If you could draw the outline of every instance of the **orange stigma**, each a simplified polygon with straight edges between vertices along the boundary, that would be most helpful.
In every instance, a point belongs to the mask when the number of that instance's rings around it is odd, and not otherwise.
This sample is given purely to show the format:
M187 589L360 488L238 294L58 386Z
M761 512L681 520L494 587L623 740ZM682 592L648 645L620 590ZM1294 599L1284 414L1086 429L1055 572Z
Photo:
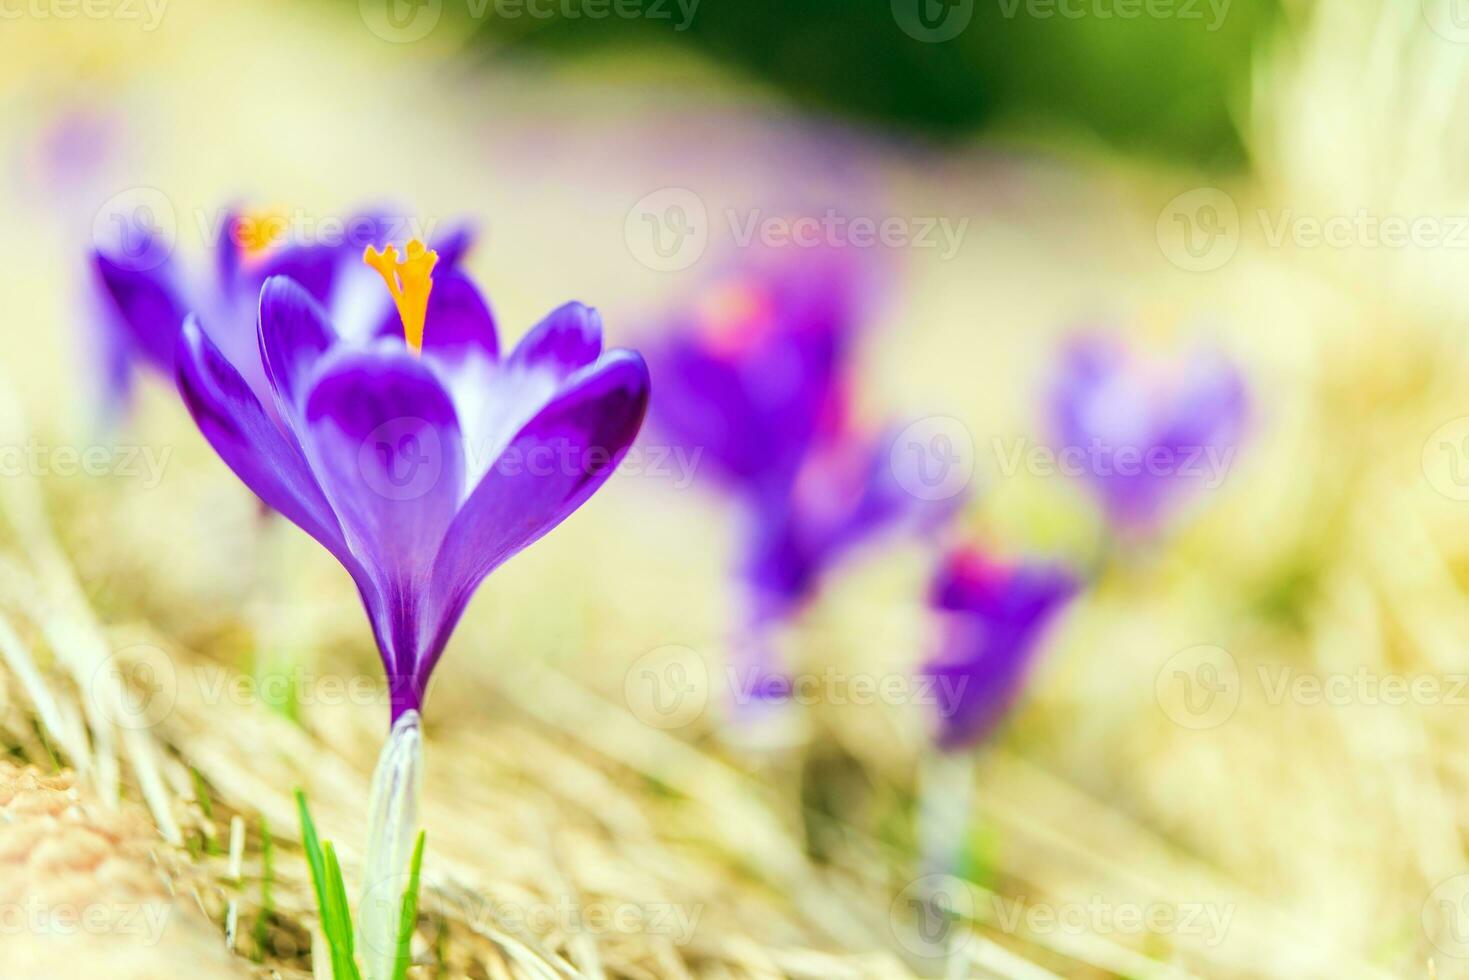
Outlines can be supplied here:
M400 261L396 247L390 244L382 252L368 245L363 256L363 262L381 275L396 305L402 324L407 345L416 354L421 353L427 305L433 282L431 274L438 260L437 252L426 247L422 241L413 238L406 247L406 258Z
M285 237L288 229L289 215L284 207L272 207L243 211L234 218L232 236L243 258L247 261L259 261L278 242Z

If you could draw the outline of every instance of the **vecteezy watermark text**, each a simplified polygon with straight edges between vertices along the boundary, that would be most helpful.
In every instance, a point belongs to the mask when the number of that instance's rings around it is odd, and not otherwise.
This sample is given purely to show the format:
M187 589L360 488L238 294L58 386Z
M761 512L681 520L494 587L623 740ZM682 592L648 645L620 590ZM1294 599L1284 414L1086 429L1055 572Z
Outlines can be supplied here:
M994 918L1004 932L1012 935L1023 932L1033 935L1062 933L1068 935L1158 935L1197 936L1208 946L1216 946L1225 940L1235 912L1235 905L1197 902L1112 902L1097 894L1085 902L1030 902L1023 896L1011 898L994 894L992 898Z
M1057 18L1071 20L1091 19L1098 20L1155 20L1206 21L1205 30L1212 33L1222 27L1233 0L997 0L1002 17L1012 20L1020 16L1041 20Z
M1126 477L1143 476L1200 479L1205 489L1217 489L1225 480L1236 454L1235 446L1137 446L1108 444L1096 438L1086 445L1074 445L1056 448L1031 442L1023 437L1009 442L997 437L991 442L1001 476L1010 478L1022 471L1039 478L1060 475L1071 477Z
M0 21L12 21L24 19L43 20L111 20L127 22L140 22L142 32L152 32L158 27L165 13L169 0L0 0Z
M732 208L724 212L734 244L742 249L757 244L772 247L792 246L803 248L828 247L942 249L940 257L947 260L957 253L971 220L967 216L956 219L945 216L853 216L829 209L819 215L770 215L757 208L744 213Z
M475 23L491 17L502 21L533 20L641 20L670 23L676 32L686 31L691 25L701 0L462 0L462 16ZM369 31L383 40L393 43L409 43L424 39L438 26L444 12L445 0L359 0L359 14Z
M615 475L646 477L666 481L672 489L683 490L692 483L704 451L701 447L636 444L619 457L604 446L588 445L561 436L526 447L474 439L451 447L435 427L419 417L405 416L382 423L363 439L358 450L358 469L367 487L388 500L412 500L436 490L446 473L464 472L512 479L521 477L582 479Z
M1024 896L987 895L989 910L985 915L986 896L974 885L949 875L931 874L910 882L895 898L890 908L890 923L899 942L912 954L924 958L949 958L973 938L972 923L987 918L1011 936L1041 936L1061 934L1072 936L1195 936L1211 947L1226 940L1236 909L1235 904L1210 902L1116 901L1097 894L1084 901L1033 901Z
M678 271L692 266L702 257L715 233L723 232L734 248L769 247L933 250L945 261L954 258L967 233L971 218L933 215L850 214L831 207L818 213L794 214L767 211L761 208L726 208L712 215L701 195L684 187L665 187L644 196L632 205L624 219L624 237L630 252L639 263L656 271Z
M172 452L172 446L98 445L81 446L69 444L50 445L29 437L23 444L0 445L0 479L24 476L69 478L78 476L95 477L111 476L139 480L142 488L151 489L158 487Z
M317 212L301 208L270 207L257 210L238 210L227 208L179 208L171 197L158 188L139 186L122 189L103 202L94 216L92 234L94 247L125 268L143 272L162 266L172 255L181 239L192 239L202 249L213 250L227 241L243 252L259 252L286 247L346 247L356 250L385 242L404 243L415 238L432 243L441 225L440 219L431 215L413 215Z
M1259 228L1258 240L1268 248L1358 250L1469 249L1469 213L1403 214L1377 212L1364 207L1338 212L1303 212L1292 208L1272 209L1260 208L1243 214L1231 195L1219 188L1201 187L1179 194L1163 207L1156 224L1156 237L1162 253L1173 264L1188 271L1205 272L1223 267L1236 253L1250 216Z
M760 704L826 705L835 707L915 704L929 707L942 717L949 717L958 709L970 679L966 677L916 675L908 672L873 673L851 672L828 666L825 670L777 674L731 663L714 670L702 654L688 646L669 644L643 654L630 667L624 678L624 700L631 712L643 722L659 729L679 728L691 724L703 714L711 699L722 700L726 706L745 707ZM721 697L712 698L716 689Z
M1366 665L1335 671L1304 670L1289 664L1258 664L1252 672L1242 671L1235 657L1221 646L1204 644L1177 651L1166 660L1155 678L1155 694L1162 713L1181 727L1197 730L1215 729L1230 719L1247 693L1258 703L1273 708L1288 704L1306 707L1342 708L1351 707L1469 707L1469 673L1411 673L1385 672Z
M227 209L194 209L193 216L196 231L200 242L212 247L229 238L238 248L253 245L279 245L365 248L380 241L406 242L412 239L433 240L441 222L434 216L365 214L347 215L314 212L304 209L272 209L259 212L233 212Z
M152 946L158 943L174 906L167 901L139 902L48 902L33 896L21 901L0 903L0 936L44 935L65 936L80 935L109 935L135 937L141 945Z
M430 944L434 943L433 929L445 920L464 920L477 930L503 931L522 936L569 935L635 935L658 936L679 947L692 942L704 909L703 903L688 904L658 901L611 901L561 894L543 899L510 900L467 893L445 893L438 890L423 890L419 900L420 921L427 927ZM380 879L364 898L364 905L385 902L390 910L397 911L408 876L398 875Z

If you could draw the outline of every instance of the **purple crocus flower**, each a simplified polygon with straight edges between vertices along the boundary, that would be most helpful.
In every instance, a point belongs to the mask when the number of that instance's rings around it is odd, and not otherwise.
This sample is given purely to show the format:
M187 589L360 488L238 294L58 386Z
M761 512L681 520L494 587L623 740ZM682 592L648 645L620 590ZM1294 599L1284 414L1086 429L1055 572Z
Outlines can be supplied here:
M1247 412L1245 383L1236 366L1216 351L1198 350L1188 357L1170 362L1144 359L1109 338L1091 335L1074 339L1063 356L1050 404L1058 458L1064 471L1082 475L1093 488L1113 525L1124 533L1144 533L1156 527L1186 487L1216 488L1226 475L1243 433Z
M217 342L198 317L188 316L174 355L180 391L205 437L241 480L269 505L318 540L351 573L363 600L388 674L393 720L420 707L430 673L473 591L489 572L560 523L590 497L615 469L641 426L650 387L644 362L631 350L603 351L600 315L574 302L554 311L502 356L491 311L472 282L459 270L435 271L436 254L415 240L400 261L395 248L369 252L363 259L383 276L397 311L396 319L365 338L343 334L311 288L282 274L267 278L260 291L257 348L238 355ZM264 363L263 383L250 378L255 362Z
M256 321L260 286L271 276L284 275L295 280L331 311L338 325L364 332L391 311L391 304L359 261L363 247L385 245L392 220L381 214L363 212L343 222L341 232L310 242L289 242L287 215L278 209L249 212L229 208L224 216L210 269L188 270L174 256L172 247L147 215L128 215L110 248L94 250L91 257L96 286L95 318L104 384L104 407L110 416L126 404L136 364L172 378L178 336L186 315L193 312L208 335L230 357L258 393L265 391L265 368L257 352ZM470 243L467 231L460 229L445 237L437 249L445 266L454 265Z
M850 351L869 304L870 267L850 249L790 247L759 250L713 279L679 315L657 357L660 395L653 409L663 433L708 472L739 505L745 522L739 576L746 605L739 642L744 692L758 699L783 695L786 687L770 644L772 627L797 614L815 595L825 574L857 547L900 525L923 526L949 516L958 500L929 501L908 493L892 462L892 437L854 425L848 407Z
M848 351L866 308L866 284L855 259L834 248L804 249L793 247L761 249L704 284L668 325L669 341L659 348L660 393L655 415L665 435L697 452L724 486L744 498L786 495L822 425L839 404Z
M89 102L67 102L55 107L33 138L21 143L22 152L17 162L15 178L28 192L39 191L45 195L44 204L48 207L74 211L74 217L80 217L85 200L96 204L93 195L99 182L118 162L124 148L126 134L121 112ZM87 208L89 221L94 215Z
M932 678L939 707L935 743L945 751L959 750L982 741L1001 720L1018 695L1048 625L1077 591L1080 583L1073 574L1058 566L1032 562L1000 563L972 547L961 547L946 556L931 586L930 602L942 621L943 633L939 652L921 667L921 675Z

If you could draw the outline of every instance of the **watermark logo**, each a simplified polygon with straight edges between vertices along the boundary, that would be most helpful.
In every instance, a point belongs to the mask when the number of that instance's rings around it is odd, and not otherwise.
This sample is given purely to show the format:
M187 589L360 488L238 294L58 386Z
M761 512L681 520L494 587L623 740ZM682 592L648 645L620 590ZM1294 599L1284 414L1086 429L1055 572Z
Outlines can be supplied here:
M1226 264L1234 255L1240 242L1241 223L1238 209L1233 199L1221 189L1206 187L1191 190L1177 196L1167 203L1159 214L1155 228L1157 242L1164 256L1177 267L1192 272L1204 272L1216 270Z
M975 4L973 0L890 0L892 17L902 31L915 40L925 43L940 43L954 39L967 28L973 16Z
M94 217L92 229L93 246L121 267L135 271L148 271L157 268L167 261L175 246L178 232L177 216L172 202L162 191L151 187L133 187L115 194L102 204Z
M1469 501L1469 416L1460 416L1439 426L1426 440L1421 453L1422 470L1430 486L1445 497L1458 501Z
M364 480L372 491L389 500L404 501L418 499L434 489L441 476L443 464L443 445L437 430L423 419L415 417L400 417L380 424L359 444L358 465Z
M160 649L149 644L137 644L116 650L101 662L93 675L91 683L92 700L111 723L124 730L145 730L156 726L171 714L178 698L178 677L172 660Z
M708 703L710 687L709 669L703 658L697 651L685 646L672 644L659 647L641 656L631 666L624 677L624 699L629 708L638 719L651 727L662 729L680 728L692 723L702 715Z
M1469 874L1459 874L1440 883L1429 893L1421 908L1421 922L1424 933L1435 948L1449 957L1469 960Z
M661 272L674 272L689 268L701 258L708 244L710 231L709 214L701 197L687 188L671 187L657 190L639 199L627 213L624 223L624 240L636 260L649 269Z
M972 885L951 875L930 874L911 882L894 898L889 911L890 928L902 947L916 957L927 959L945 958L963 947L973 935L968 924L975 919L976 901Z
M1448 41L1459 44L1469 44L1469 0L1422 0L1421 8L1424 19L1432 31L1440 37Z
M1179 726L1193 730L1208 730L1223 724L1233 715L1241 699L1242 684L1237 662L1226 649L1213 645L1197 645L1178 651L1167 659L1155 677L1155 696L1164 714Z
M359 921L363 926L358 933L369 964L396 953L396 940L405 894L412 883L410 875L400 873L380 877L367 888L358 911ZM441 924L448 919L446 901L442 893L420 882L417 900L417 915L414 933L433 947L439 943Z
M393 43L410 43L426 37L438 24L442 14L443 0L359 0L359 13L368 30L381 39Z
M960 493L969 485L975 466L974 442L968 428L958 419L945 416L935 416L918 420L903 429L893 441L889 456L890 469L899 485L908 493L918 499L933 501L949 499Z

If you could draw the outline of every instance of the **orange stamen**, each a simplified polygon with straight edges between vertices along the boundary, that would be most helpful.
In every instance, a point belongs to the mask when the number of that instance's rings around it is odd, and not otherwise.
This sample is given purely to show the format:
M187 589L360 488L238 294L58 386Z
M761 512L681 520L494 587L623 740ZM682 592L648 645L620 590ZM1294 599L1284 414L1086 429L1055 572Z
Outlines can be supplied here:
M381 275L397 307L408 347L416 354L421 353L428 299L433 285L431 273L438 259L437 252L427 248L419 239L412 239L406 247L406 258L400 262L396 247L390 245L381 252L368 245L363 256L363 262Z

